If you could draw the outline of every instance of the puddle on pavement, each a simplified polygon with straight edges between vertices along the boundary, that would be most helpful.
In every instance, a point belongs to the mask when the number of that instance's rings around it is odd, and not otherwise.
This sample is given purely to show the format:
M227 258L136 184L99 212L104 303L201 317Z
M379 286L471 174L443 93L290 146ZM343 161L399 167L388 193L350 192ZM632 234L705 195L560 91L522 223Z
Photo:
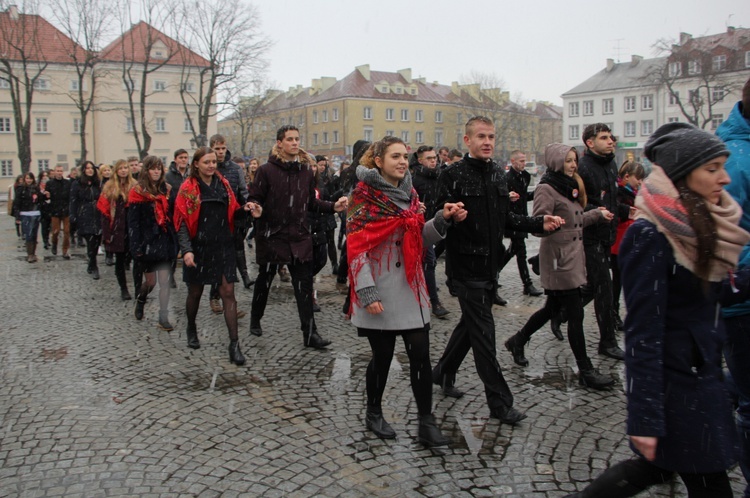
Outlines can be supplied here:
M68 348L66 347L55 349L49 349L43 348L41 354L44 361L57 361L65 358L68 354Z

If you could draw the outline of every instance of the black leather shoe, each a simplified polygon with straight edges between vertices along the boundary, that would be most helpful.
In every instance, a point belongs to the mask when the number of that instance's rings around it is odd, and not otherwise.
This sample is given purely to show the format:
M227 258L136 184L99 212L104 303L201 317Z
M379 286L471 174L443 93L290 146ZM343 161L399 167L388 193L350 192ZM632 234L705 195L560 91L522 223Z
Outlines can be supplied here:
M512 354L513 360L517 365L525 367L530 364L525 356L524 349L524 345L516 334L509 339L505 342L505 346L508 351Z
M500 294L496 292L494 297L493 300L493 304L503 306L507 305L507 300L506 300L499 295Z
M250 328L249 330L251 334L255 336L260 337L263 335L263 331L260 325L261 324L256 324L251 321Z
M527 262L529 263L533 272L538 276L540 275L539 259L539 255L537 255L530 258L528 258Z
M125 301L129 300L133 299L132 298L127 288L123 288L122 290L121 288L121 300Z
M554 335L558 340L562 341L564 340L564 336L561 330L561 323L559 319L556 315L553 315L550 320L550 326L551 330Z
M446 396L451 397L457 399L462 397L465 393L454 386L452 385L448 385L450 386L444 386L442 389L443 394Z
M247 273L248 272L245 272L241 274L241 275L244 287L249 289L255 282L255 280L252 280Z
M579 371L579 384L582 386L598 390L607 390L614 385L615 381L613 378L601 373L597 369L591 368L589 369Z
M617 360L624 360L625 352L618 346L611 346L607 347L600 345L598 350L599 354L601 354Z
M187 345L192 349L200 349L200 343L197 332L196 328L189 325L186 332L187 340Z
M323 339L317 332L312 332L310 335L304 338L304 346L309 347L316 349L323 349L332 343L331 341Z
M438 301L432 304L432 312L434 316L440 319L446 319L448 314L451 313Z
M366 416L366 427L381 439L394 439L396 436L395 430L386 422L381 413L374 413L370 411L367 411Z
M528 417L524 414L512 407L508 407L496 411L491 409L490 416L492 418L499 419L501 423L510 425L514 425Z
M418 441L427 447L447 446L451 441L444 436L443 436L440 430L437 426L433 415L419 415Z
M91 273L94 280L99 280L100 278L100 274L98 268L93 268Z
M535 297L541 296L544 292L538 289L532 284L528 284L524 286L523 293L525 295L529 295Z
M238 341L230 341L229 352L230 362L236 365L241 366L245 364L246 360L241 351L239 345Z

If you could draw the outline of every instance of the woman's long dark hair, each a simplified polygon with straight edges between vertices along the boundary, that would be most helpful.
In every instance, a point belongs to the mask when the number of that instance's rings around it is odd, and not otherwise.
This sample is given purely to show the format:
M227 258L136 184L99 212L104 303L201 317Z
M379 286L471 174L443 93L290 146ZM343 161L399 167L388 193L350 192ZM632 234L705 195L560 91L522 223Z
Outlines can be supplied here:
M686 210L690 226L692 227L695 232L697 240L697 259L695 265L696 276L706 280L709 273L711 260L714 255L718 238L715 222L706 202L704 198L689 188L684 178L674 183L680 195L680 199Z
M138 185L145 191L153 195L157 195L165 191L165 176L164 165L160 158L151 155L143 158L143 166L139 174L138 181ZM152 181L148 170L159 168L161 172L160 178L156 182Z
M86 186L95 185L99 185L100 181L97 172L97 168L95 164L91 161L84 161L81 165L78 180L81 184ZM85 172L87 165L91 165L93 169L93 177L88 177Z

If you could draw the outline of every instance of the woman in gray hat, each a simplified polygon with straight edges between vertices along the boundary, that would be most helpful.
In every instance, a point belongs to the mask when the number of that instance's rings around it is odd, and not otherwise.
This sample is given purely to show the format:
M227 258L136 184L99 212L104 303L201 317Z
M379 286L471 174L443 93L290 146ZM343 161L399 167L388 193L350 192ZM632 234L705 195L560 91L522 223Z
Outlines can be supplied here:
M723 380L721 356L725 338L724 326L717 311L718 306L744 301L748 295L748 270L734 271L741 250L750 239L750 234L738 227L741 211L739 205L722 189L730 180L723 166L729 153L717 137L686 123L670 123L659 128L646 143L645 153L655 166L636 197L637 219L624 235L619 256L627 313L625 321L627 418L627 431L635 458L613 465L582 491L572 496L610 498L632 496L655 484L666 482L676 473L683 479L690 497L732 497L732 492L726 471L736 460L736 431L729 396Z

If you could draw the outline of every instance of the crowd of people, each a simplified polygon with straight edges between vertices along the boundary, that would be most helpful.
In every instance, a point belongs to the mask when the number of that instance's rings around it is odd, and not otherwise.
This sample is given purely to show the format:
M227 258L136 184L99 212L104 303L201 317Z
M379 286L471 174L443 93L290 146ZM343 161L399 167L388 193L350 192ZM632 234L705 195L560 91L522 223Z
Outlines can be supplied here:
M528 416L516 407L496 354L496 330L491 306L502 305L500 271L515 256L524 294L546 301L504 345L515 365L529 366L525 348L533 334L549 322L556 338L565 339L560 326L567 322L567 338L579 371L579 384L596 390L611 389L616 380L597 369L588 355L583 327L585 308L592 301L599 332L598 353L626 363L627 430L635 458L612 466L575 497L632 496L679 473L692 497L731 497L727 469L739 460L747 479L750 474L750 413L750 377L744 360L750 352L747 318L750 314L750 192L750 80L731 115L714 136L686 123L667 123L650 137L644 148L649 167L630 159L618 168L615 159L616 138L604 123L585 126L582 151L557 142L544 148L546 170L532 193L523 151L512 151L509 170L495 162L496 125L481 115L467 120L463 140L467 153L421 145L412 155L403 141L394 137L354 144L352 161L335 174L326 156L311 156L300 147L300 132L294 125L281 126L267 160L232 158L223 136L216 135L191 155L178 149L169 168L158 157L130 158L98 167L88 160L67 180L61 166L39 176L26 173L14 184L9 210L26 245L29 264L37 262L37 230L41 223L44 247L56 256L62 231L62 258L69 258L73 232L85 241L89 275L100 279L97 256L103 244L106 263L114 265L122 300L131 300L125 271L132 262L136 319L143 319L147 296L159 285L159 328L172 331L167 309L178 257L182 257L182 280L186 285L187 347L200 349L196 318L205 285L210 287L211 310L224 315L229 337L229 361L239 366L247 363L240 346L235 282L253 290L249 333L259 337L272 283L277 274L292 282L304 347L323 349L332 343L317 330L314 278L329 262L344 298L343 314L369 343L372 355L366 371L365 426L381 439L397 437L380 408L398 336L403 341L410 364L410 379L418 414L418 441L427 446L444 446L451 442L441 433L432 410L433 383L448 397L462 397L456 375L470 349L485 391L490 417L514 426ZM430 361L430 318L450 319L438 295L436 261L445 256L446 289L459 302L460 316L441 356ZM729 387L721 368L725 356L739 410L737 430ZM526 234L541 237L539 254L527 259ZM258 274L250 279L244 245L255 249ZM527 262L540 277L540 290L534 285ZM624 350L615 331L624 330ZM621 294L628 313L620 316Z

